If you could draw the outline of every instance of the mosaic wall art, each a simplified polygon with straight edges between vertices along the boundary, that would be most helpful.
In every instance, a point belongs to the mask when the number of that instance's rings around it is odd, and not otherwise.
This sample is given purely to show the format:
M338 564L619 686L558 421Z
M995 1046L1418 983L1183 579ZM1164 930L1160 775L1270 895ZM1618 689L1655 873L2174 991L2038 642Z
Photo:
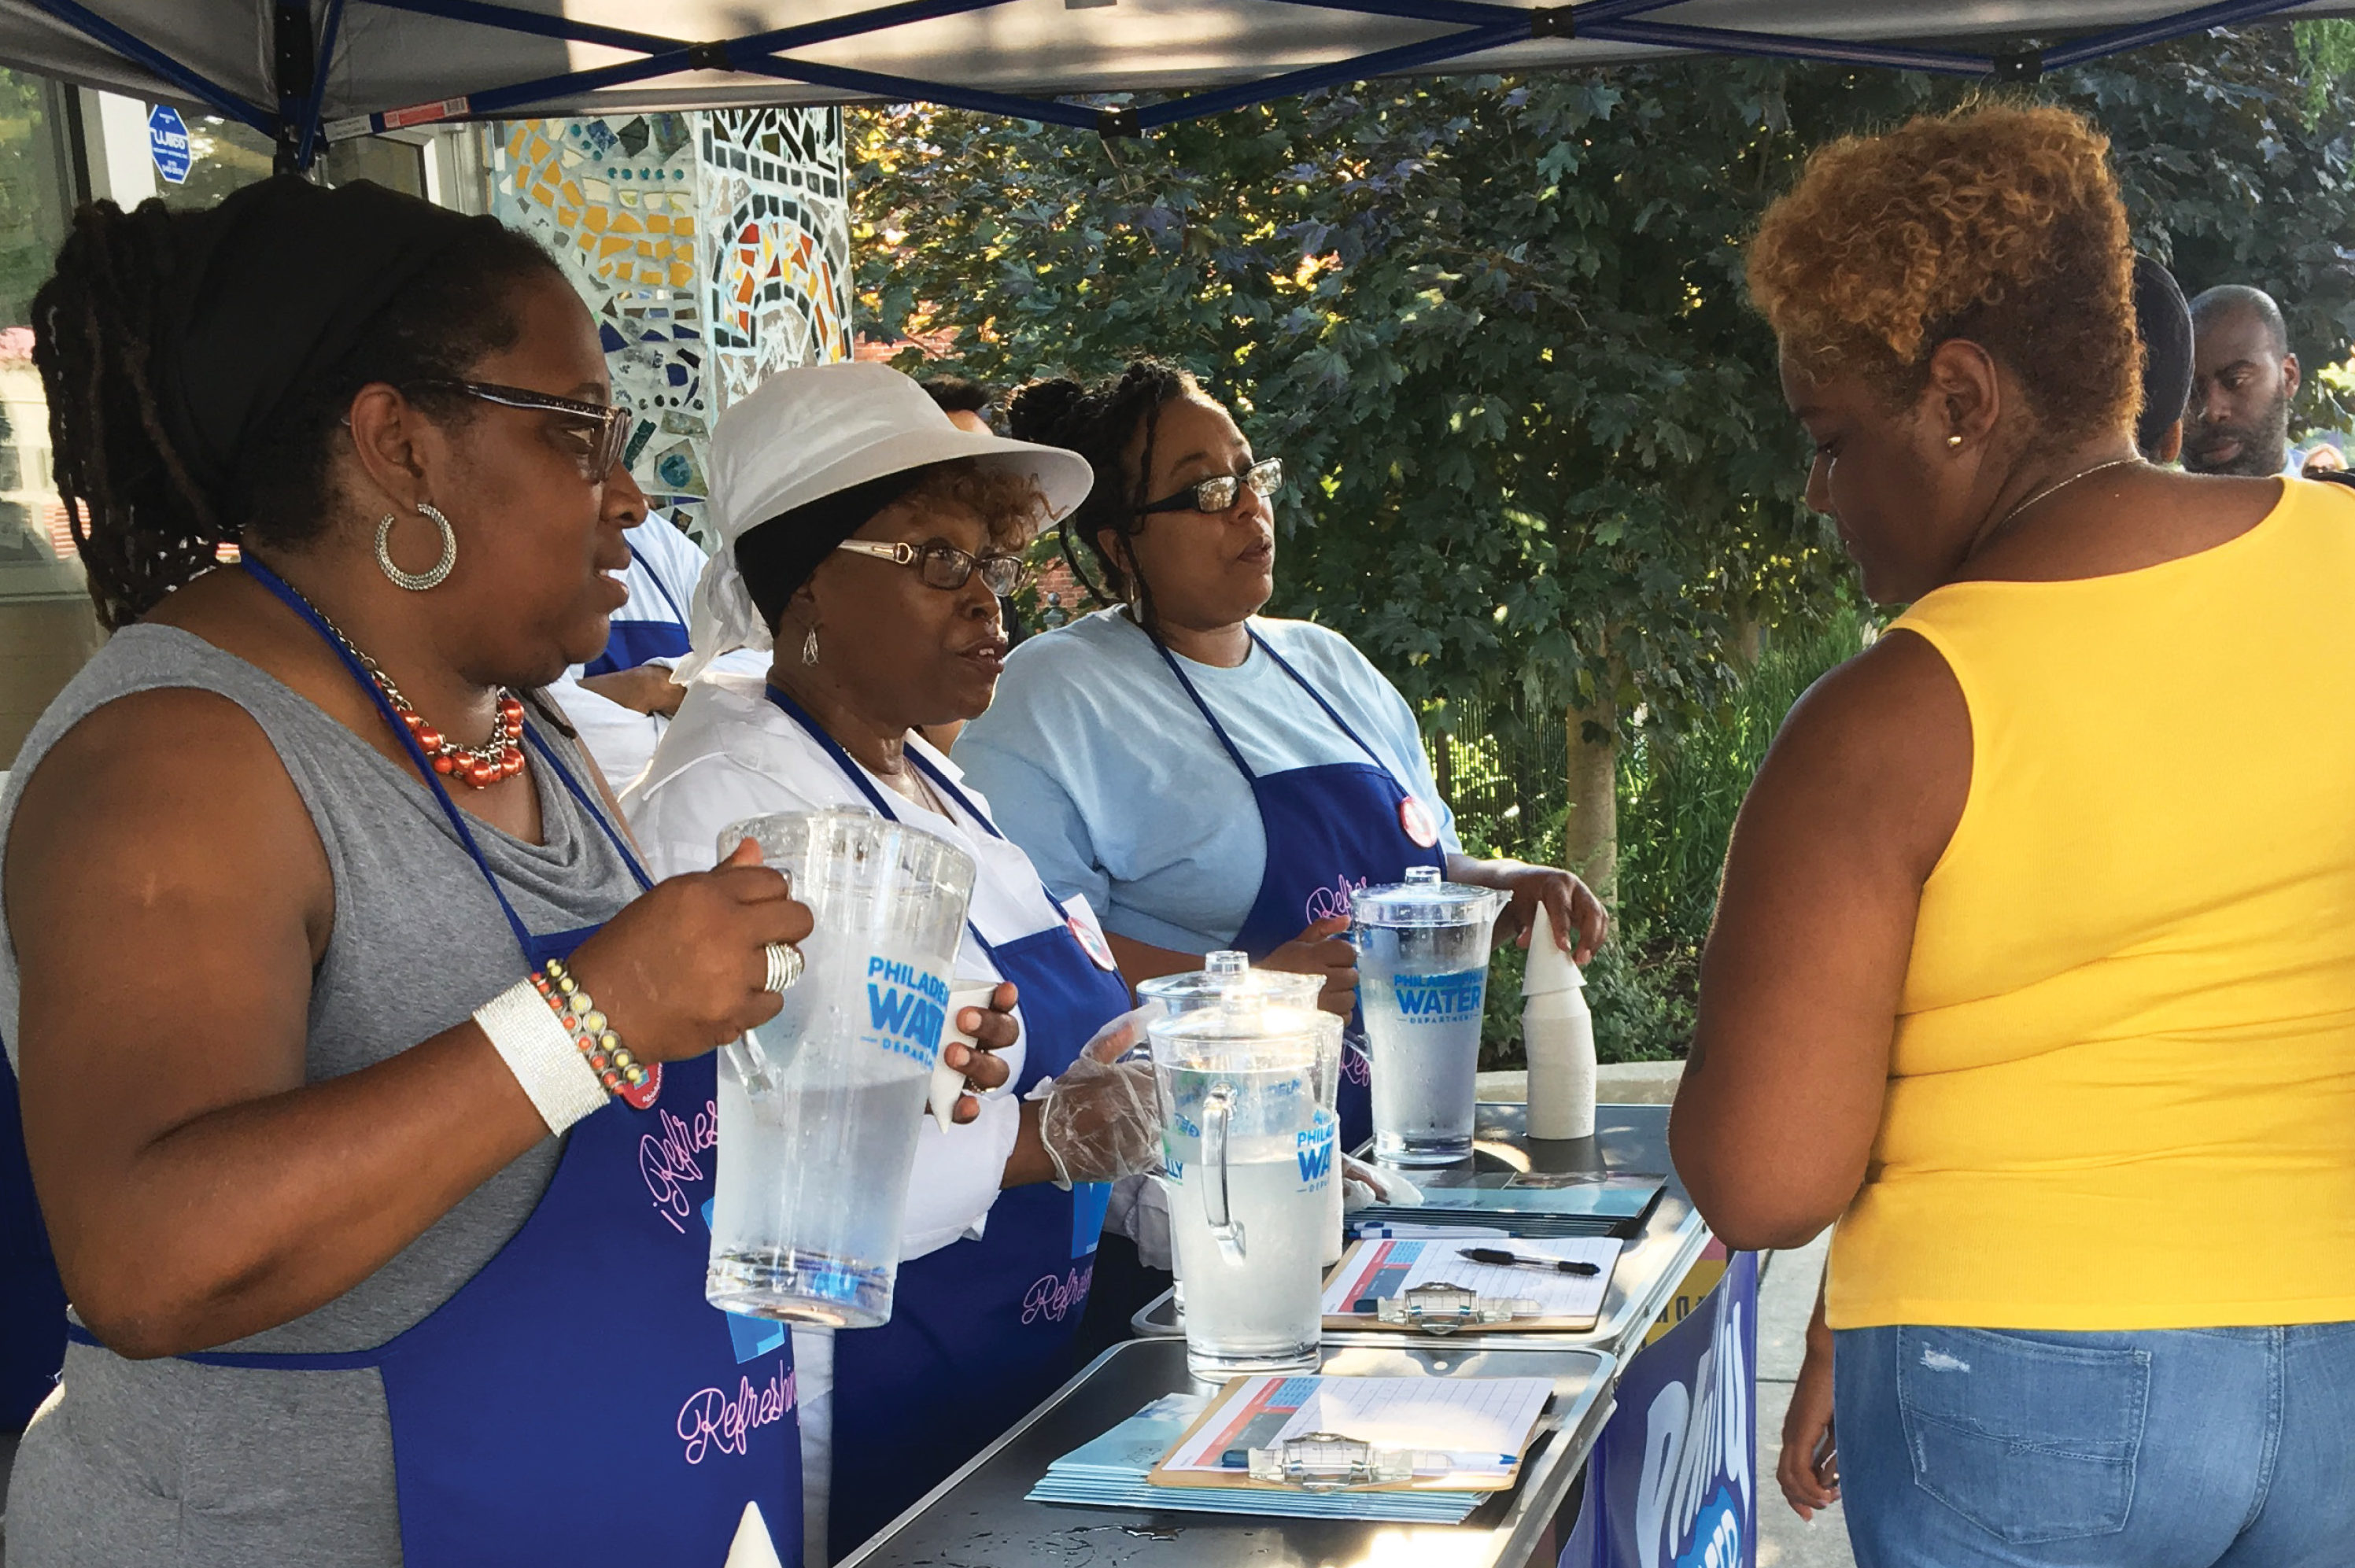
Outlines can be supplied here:
M698 116L702 175L700 217L709 241L704 255L713 350L725 402L749 389L779 364L821 363L847 357L849 255L840 111L828 108L805 111L719 110Z
M847 357L848 239L840 112L831 109L764 109L498 123L483 128L495 214L538 239L556 254L596 315L618 397L639 415L624 456L655 506L692 534L702 537L706 443L713 419L776 368Z

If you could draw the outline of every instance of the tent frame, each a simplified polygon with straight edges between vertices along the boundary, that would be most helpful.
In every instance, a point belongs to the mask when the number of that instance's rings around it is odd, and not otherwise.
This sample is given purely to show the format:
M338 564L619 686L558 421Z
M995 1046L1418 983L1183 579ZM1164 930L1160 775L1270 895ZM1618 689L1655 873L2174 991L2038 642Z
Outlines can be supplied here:
M1530 38L1582 38L1750 58L1790 59L2019 82L2201 31L2289 11L2297 0L2221 0L2042 48L2020 48L1977 53L1692 26L1646 18L1678 0L1584 0L1530 8L1483 0L1267 0L1456 28L1428 39L1144 105L1108 107L964 87L794 59L791 50L1009 3L1006 0L901 0L849 15L721 41L686 40L532 12L494 0L358 0L359 4L637 54L638 59L322 123L324 98L346 0L327 0L314 36L310 5L293 0L273 4L276 106L256 105L73 0L32 0L42 11L216 111L274 139L281 169L308 170L325 144L438 121L496 118L597 90L688 71L727 70L831 90L855 99L925 102L1134 138L1156 129L1329 86L1422 69Z

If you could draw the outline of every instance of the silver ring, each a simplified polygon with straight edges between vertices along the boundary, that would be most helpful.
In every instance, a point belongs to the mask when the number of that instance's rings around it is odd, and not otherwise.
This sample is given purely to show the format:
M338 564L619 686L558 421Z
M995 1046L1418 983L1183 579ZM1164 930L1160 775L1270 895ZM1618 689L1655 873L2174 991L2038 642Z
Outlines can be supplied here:
M780 994L793 985L802 975L805 965L804 957L795 946L773 943L765 944L766 974L762 989Z

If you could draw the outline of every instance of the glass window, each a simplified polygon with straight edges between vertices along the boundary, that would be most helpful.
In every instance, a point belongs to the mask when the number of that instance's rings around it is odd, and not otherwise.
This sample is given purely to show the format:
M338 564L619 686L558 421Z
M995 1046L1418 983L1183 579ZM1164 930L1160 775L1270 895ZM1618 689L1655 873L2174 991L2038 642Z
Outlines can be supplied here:
M186 182L177 187L159 186L165 199L172 206L208 206L242 187L268 176L274 166L275 144L259 132L220 116L186 113L190 133L191 167ZM423 198L427 195L423 148L407 142L371 136L328 145L317 163L324 183L332 187L364 179Z
M52 481L46 401L31 358L30 298L53 268L70 211L70 153L62 88L37 76L0 69L0 766L10 763L34 719L102 641Z

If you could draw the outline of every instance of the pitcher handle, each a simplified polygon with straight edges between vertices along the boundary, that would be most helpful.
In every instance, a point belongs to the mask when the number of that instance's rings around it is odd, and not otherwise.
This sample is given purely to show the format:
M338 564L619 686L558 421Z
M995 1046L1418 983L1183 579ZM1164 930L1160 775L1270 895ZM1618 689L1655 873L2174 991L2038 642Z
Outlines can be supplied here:
M1225 1260L1239 1264L1246 1259L1243 1227L1231 1217L1228 1179L1228 1141L1234 1093L1231 1084L1220 1083L1214 1084L1205 1096L1203 1125L1203 1164L1207 1168L1201 1193L1205 1218Z

